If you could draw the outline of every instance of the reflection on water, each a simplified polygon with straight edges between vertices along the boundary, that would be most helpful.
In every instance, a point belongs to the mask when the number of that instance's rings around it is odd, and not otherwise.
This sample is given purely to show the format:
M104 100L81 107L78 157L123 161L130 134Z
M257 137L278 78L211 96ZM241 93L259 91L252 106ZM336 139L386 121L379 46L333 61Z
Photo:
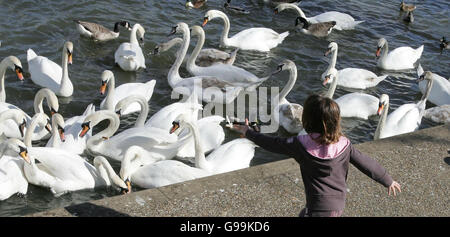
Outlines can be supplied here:
M93 103L98 108L103 97L99 92L101 74L106 68L114 72L117 85L129 82L145 82L154 78L157 82L150 104L150 116L163 107L176 101L168 99L171 89L167 82L167 73L176 56L176 48L157 56L150 54L156 45L169 39L167 35L175 24L182 21L190 25L201 25L205 11L209 9L223 10L228 14L231 24L230 36L248 27L269 27L280 33L289 30L290 34L281 45L267 53L239 51L235 63L260 77L272 72L283 59L287 58L295 62L298 68L298 80L287 98L289 102L302 104L310 93L323 93L328 89L321 85L319 78L328 65L329 58L322 56L330 41L336 41L339 45L337 68L354 67L364 68L374 72L378 75L388 73L388 77L376 87L364 91L375 96L385 93L390 95L391 111L403 104L417 102L422 96L414 80L416 76L414 71L390 73L376 68L375 50L378 39L385 36L391 49L406 45L416 48L423 44L424 52L420 61L423 67L445 77L449 77L448 64L448 51L440 55L439 40L443 36L450 37L448 25L448 3L444 0L432 0L416 1L415 23L405 24L399 12L399 2L387 0L303 1L300 6L308 17L334 10L351 14L355 19L364 21L357 29L348 31L333 31L329 37L320 39L294 31L295 12L286 11L275 15L272 8L259 1L241 1L251 13L246 15L229 12L223 9L223 0L210 0L204 8L187 10L184 6L184 0L169 1L44 1L19 0L15 1L1 1L0 42L0 58L15 54L21 61L24 68L26 80L20 83L10 71L6 73L7 102L20 106L28 115L33 113L33 98L39 87L30 81L26 59L26 50L31 47L38 54L60 63L61 50L65 41L70 39L74 44L73 64L69 68L69 76L75 88L73 96L67 99L60 98L60 112L66 118L81 114L89 103ZM115 21L124 20L143 25L146 30L145 43L141 46L146 57L147 69L137 72L124 72L114 64L114 53L120 44L129 40L130 33L122 29L119 39L103 43L99 43L80 37L73 22L74 18L100 23L112 30ZM30 185L26 197L13 197L0 203L0 216L15 216L74 204L119 194L115 190L107 188L70 193L57 198L53 197L48 190ZM368 120L343 119L344 132L355 144L372 140L378 119L375 115ZM217 19L209 22L204 28L206 35L205 47L218 47L223 25L222 21ZM257 148L252 165L264 163L286 158ZM264 83L262 87L282 87L288 80L288 73L283 71ZM122 118L120 131L131 126L137 114ZM354 91L337 87L335 98ZM424 119L420 128L437 125ZM226 141L236 138L236 134L226 131ZM180 71L182 76L189 76L183 65ZM114 169L118 172L120 163L112 162ZM40 141L33 145L45 145L47 141ZM279 131L279 135L288 135L283 131ZM90 162L94 158L86 155ZM233 49L224 49L229 53ZM192 40L192 47L197 40Z

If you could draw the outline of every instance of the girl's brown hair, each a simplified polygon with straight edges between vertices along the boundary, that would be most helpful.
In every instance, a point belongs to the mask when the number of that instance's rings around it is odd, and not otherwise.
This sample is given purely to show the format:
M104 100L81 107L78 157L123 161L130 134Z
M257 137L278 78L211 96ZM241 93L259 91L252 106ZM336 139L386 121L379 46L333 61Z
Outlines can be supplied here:
M304 128L307 133L317 133L321 135L314 139L317 143L326 145L336 143L342 135L340 123L340 110L338 104L332 100L332 99L315 94L308 96L304 104L302 119L302 123Z

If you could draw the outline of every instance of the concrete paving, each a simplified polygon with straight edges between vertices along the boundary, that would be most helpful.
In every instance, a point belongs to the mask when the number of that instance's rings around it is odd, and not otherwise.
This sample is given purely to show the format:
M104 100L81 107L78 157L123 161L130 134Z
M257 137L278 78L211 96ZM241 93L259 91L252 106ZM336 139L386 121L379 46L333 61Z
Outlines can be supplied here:
M158 188L131 193L38 213L31 214L27 216L52 216L62 217L85 216L109 216L194 217L200 216L229 217L288 217L297 216L305 204L304 189L298 163L293 159L287 159L231 172ZM408 216L413 217L450 216L450 153L450 125L443 125L403 135L356 145L358 149L375 159L386 168L393 178L401 184L402 192L396 197L388 196L387 189L369 178L350 165L348 180L348 190L346 206L343 216Z

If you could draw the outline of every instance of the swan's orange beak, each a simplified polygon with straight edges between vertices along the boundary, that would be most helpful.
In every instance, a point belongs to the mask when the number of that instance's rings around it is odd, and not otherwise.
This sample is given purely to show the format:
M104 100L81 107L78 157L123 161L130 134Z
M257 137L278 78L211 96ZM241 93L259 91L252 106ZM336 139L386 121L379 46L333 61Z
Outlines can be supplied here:
M18 67L18 68L15 69L15 71L19 80L22 80L20 81L24 80L23 73L22 69Z
M128 189L126 193L130 193L131 191L131 182L128 180L126 180L126 184Z
M174 122L172 123L173 125L169 133L171 134L175 132L180 126L178 122Z
M72 62L72 53L68 53L68 64L70 64L71 66Z
M383 110L384 108L384 104L380 104L378 109L377 114L379 116Z
M86 123L84 124L82 124L82 130L79 135L79 137L84 137L86 134L90 129L89 125Z
M330 76L328 75L324 77L326 78L325 79L322 84L324 85L322 86L326 86L326 85L330 79Z
M62 142L65 142L65 138L64 129L60 128L59 131L59 135Z
M104 81L102 81L102 84L100 88L100 94L103 95L105 94L107 83Z
M28 156L28 153L27 149L20 146L20 148L19 146L20 150L19 154L27 163L31 164L31 162Z
M208 22L208 18L206 17L205 16L202 26L203 28Z
M379 57L380 56L381 48L382 47L378 47L376 53L376 57Z

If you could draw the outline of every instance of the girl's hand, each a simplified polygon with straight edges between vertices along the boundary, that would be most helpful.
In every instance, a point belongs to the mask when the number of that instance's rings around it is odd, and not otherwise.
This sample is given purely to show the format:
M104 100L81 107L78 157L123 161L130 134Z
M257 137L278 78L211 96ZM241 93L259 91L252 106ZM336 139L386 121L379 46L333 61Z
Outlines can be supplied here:
M249 123L247 118L245 121L245 125L234 124L232 128L231 129L239 133L241 133L241 136L244 137L246 133L249 128Z
M390 186L389 185L388 192L389 197L390 196L392 192L395 197L396 195L396 191L397 189L400 193L401 191L401 189L400 184L395 181L394 180Z

